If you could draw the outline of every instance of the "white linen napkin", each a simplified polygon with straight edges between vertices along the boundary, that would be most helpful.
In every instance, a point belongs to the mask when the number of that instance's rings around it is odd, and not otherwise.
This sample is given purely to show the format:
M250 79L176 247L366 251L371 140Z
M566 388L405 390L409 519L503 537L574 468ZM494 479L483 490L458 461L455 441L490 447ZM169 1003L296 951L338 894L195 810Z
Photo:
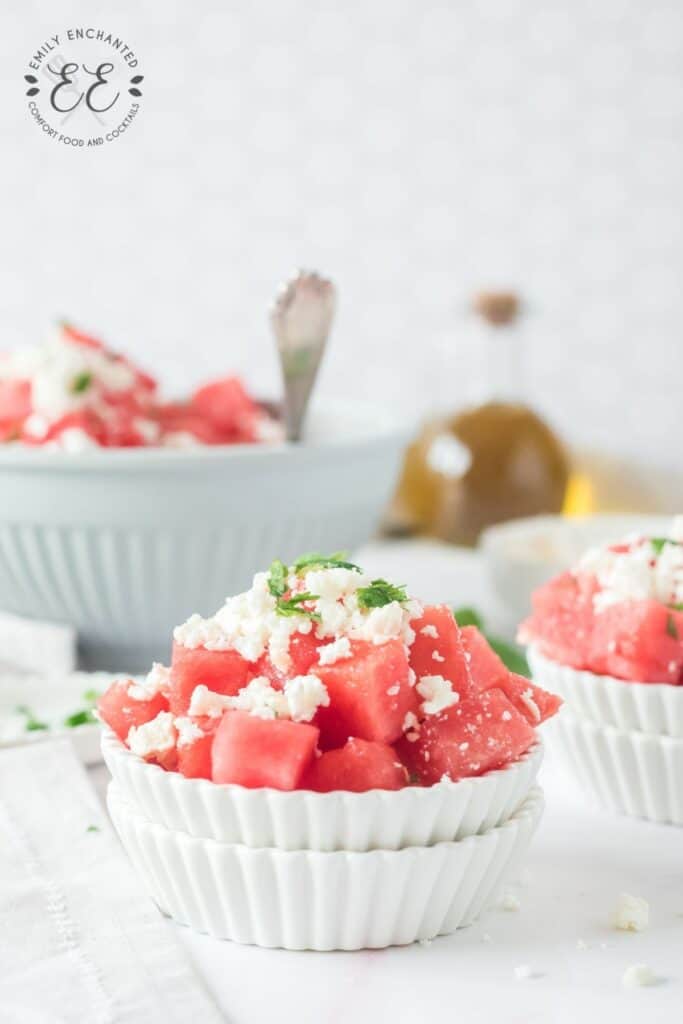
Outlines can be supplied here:
M212 1024L223 1019L192 968L170 926L155 909L127 861L93 789L67 740L54 741L0 752L0 1018L4 1024L132 1024L157 1021Z

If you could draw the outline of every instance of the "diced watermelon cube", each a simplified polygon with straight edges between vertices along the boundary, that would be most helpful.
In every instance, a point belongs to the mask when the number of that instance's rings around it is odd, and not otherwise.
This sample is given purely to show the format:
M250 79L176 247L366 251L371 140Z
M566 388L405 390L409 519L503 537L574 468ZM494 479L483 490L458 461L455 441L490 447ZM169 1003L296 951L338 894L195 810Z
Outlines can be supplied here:
M315 726L283 719L265 719L234 709L224 714L217 729L212 746L212 780L217 783L232 783L251 788L267 787L282 790L295 790L312 761L317 744L319 732Z
M525 718L510 703L500 690L494 689L483 693L469 696L440 714L426 717L421 724L417 738L412 741L406 736L396 746L402 761L413 775L423 786L439 782L444 775L455 781L462 778L480 775L490 770L501 767L515 760L528 750L535 740L534 730Z
M451 682L453 690L463 697L472 689L472 683L459 628L450 608L445 605L426 606L423 615L410 624L416 635L409 652L409 662L417 677L433 675L440 675Z
M532 596L532 615L520 625L518 637L521 643L533 643L550 659L575 668L588 668L590 662L595 614L593 606L593 598L598 589L597 580L591 575L566 572L556 577L535 591Z
M289 644L290 666L286 672L282 672L273 665L268 654L264 654L254 666L254 675L264 676L270 680L273 685L281 687L286 679L308 674L309 670L315 672L318 659L318 650L326 644L315 636L313 632L306 634L296 632L291 636Z
M315 720L321 731L321 749L343 746L350 736L377 742L392 743L401 735L405 716L410 712L417 714L419 703L415 688L410 684L408 658L403 643L396 638L379 645L357 640L351 641L352 655L331 665L315 665L315 673L326 686L330 699L330 706L318 709Z
M129 686L134 685L132 680L117 680L111 684L98 701L97 708L100 717L116 734L122 741L126 740L131 727L138 727L157 717L158 713L169 710L169 702L161 692L148 699L142 700L135 699L128 694Z
M366 741L356 738L350 738L344 747L328 751L314 759L303 779L300 788L323 792L339 791L362 792L373 789L397 790L404 787L408 782L407 771L393 748L387 744Z
M625 602L609 606L595 615L590 664L592 671L631 681L679 684L683 681L683 613L653 600Z
M187 778L199 778L210 779L212 774L211 752L215 733L218 727L220 719L203 716L186 719L200 732L197 736L192 735L188 741L184 737L184 730L176 723L178 730L177 755L178 759L177 770Z
M191 399L191 407L222 433L226 440L255 440L254 428L258 415L258 407L248 394L240 380L235 377L227 377L212 382L198 389Z
M511 673L480 631L475 626L467 626L462 629L463 643L470 658L469 664L475 689L480 692L496 688L502 690L513 705L532 725L536 725L555 714L562 702L561 698L538 687L525 677Z
M19 379L0 379L0 421L21 421L31 413L31 380Z
M174 715L181 716L187 714L190 704L192 693L197 685L205 685L209 690L226 695L235 695L246 685L251 666L236 650L208 650L204 647L190 648L174 642L172 656L170 705Z

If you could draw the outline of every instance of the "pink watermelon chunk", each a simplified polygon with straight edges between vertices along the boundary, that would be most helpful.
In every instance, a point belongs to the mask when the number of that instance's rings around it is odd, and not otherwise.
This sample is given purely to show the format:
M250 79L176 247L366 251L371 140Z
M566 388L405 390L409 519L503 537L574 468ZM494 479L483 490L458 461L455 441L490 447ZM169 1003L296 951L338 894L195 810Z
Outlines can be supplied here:
M334 664L315 667L315 673L326 686L330 699L330 706L318 709L315 720L321 731L321 750L342 746L350 736L383 743L393 743L401 734L407 712L418 713L418 697L409 680L409 666L404 644L396 638L379 645L357 640L351 641L352 655Z
M678 684L683 682L683 612L669 608L658 602L650 600L625 602L610 606L596 614L589 665L592 671L626 680Z
M116 680L99 699L97 705L97 710L101 718L116 734L122 741L126 740L131 727L138 727L156 718L160 712L169 710L169 701L163 694L159 693L147 700L138 700L131 697L128 692L129 685L133 685L133 680Z
M477 695L471 695L440 714L427 717L421 724L417 738L411 742L406 736L396 745L397 751L413 777L424 785L433 785L445 775L454 781L462 778L480 775L490 770L501 767L517 759L528 750L535 740L535 732L525 717L514 708L500 690L494 689Z
M286 679L308 674L309 670L315 672L319 649L324 646L324 642L315 637L314 633L304 634L297 632L290 637L289 650L291 665L287 671L283 672L273 666L268 653L264 654L254 666L254 675L266 677L271 680L272 685L281 687Z
M200 730L200 735L192 738L189 742L182 742L182 734L179 730L179 736L177 744L177 770L187 778L199 778L210 779L212 772L211 752L215 733L218 727L220 719L203 717L192 717L190 721Z
M205 647L189 648L174 642L172 656L170 706L175 716L187 715L193 690L199 685L205 685L209 690L226 695L235 695L245 686L252 667L239 653L233 650L208 651Z
M267 787L282 790L292 790L298 787L305 772L312 762L320 731L315 726L283 719L265 719L235 710L224 714L216 731L211 752L213 781L219 783L232 783L251 788Z
M419 618L411 621L411 627L415 632L416 636L410 648L409 663L418 678L430 675L441 675L452 683L453 690L463 697L472 689L472 681L459 628L450 608L444 605L426 606L423 615Z
M255 440L255 426L259 413L258 407L248 394L239 379L235 377L226 377L212 382L200 388L191 398L192 409L224 435L224 440L241 441Z
M533 725L539 724L556 713L562 703L561 698L540 688L524 677L510 672L479 630L473 626L467 626L462 629L463 643L470 657L469 663L475 688L480 692L496 688L501 690L516 709Z
M398 790L407 784L407 772L393 748L388 744L366 741L351 737L342 748L331 750L314 759L302 781L301 788L322 792L339 791L362 792L373 789Z
M21 421L31 413L31 381L22 379L0 379L0 421Z
M575 668L588 668L591 660L595 614L592 600L599 587L594 576L566 572L556 577L535 591L532 597L532 615L520 625L518 637L521 643L534 644L550 659Z

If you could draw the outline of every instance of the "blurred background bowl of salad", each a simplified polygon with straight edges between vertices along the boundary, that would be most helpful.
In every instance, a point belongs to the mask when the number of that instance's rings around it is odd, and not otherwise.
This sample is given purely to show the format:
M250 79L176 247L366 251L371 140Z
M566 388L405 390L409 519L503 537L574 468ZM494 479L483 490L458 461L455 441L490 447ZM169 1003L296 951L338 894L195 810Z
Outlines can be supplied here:
M136 671L168 656L172 628L192 613L211 614L229 594L245 589L254 573L277 557L290 561L305 551L354 549L371 537L392 490L408 434L393 417L355 402L344 405L327 402L312 410L302 442L197 446L185 451L156 448L90 449L79 454L13 444L0 448L0 472L3 484L0 508L0 608L26 617L73 625L78 632L80 664L85 668Z

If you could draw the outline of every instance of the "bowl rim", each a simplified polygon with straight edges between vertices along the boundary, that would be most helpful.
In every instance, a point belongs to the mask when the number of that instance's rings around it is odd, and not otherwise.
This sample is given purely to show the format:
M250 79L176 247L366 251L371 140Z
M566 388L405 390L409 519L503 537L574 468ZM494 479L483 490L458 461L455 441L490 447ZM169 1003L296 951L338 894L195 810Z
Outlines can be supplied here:
M545 807L544 789L536 782L530 789L521 803L508 818L484 832L464 836L460 839L442 840L427 846L409 845L397 849L377 848L366 850L345 850L282 849L274 846L262 847L250 847L240 843L223 841L212 837L195 836L183 830L170 828L162 823L149 820L142 811L124 797L116 780L111 780L107 787L107 807L110 800L118 805L119 812L123 813L136 830L145 829L176 842L206 845L211 849L239 850L242 855L292 860L296 859L323 858L327 861L351 858L375 859L438 856L443 852L482 841L491 842L495 835L503 831L518 830L526 820L539 821Z
M312 453L324 454L350 448L355 450L392 441L407 443L413 434L414 423L402 420L390 410L363 402L331 401L315 406L310 413L311 420L328 422L333 419L340 422L341 429L332 436L304 438L303 442L275 441L212 445L199 444L189 449L175 449L151 446L107 448L99 447L83 452L74 453L18 443L0 445L0 469L77 471L90 470L137 471L146 472L152 468L186 468L225 462L275 458L301 459ZM348 431L348 425L361 419L362 429Z
M317 792L312 790L298 789L288 791L265 787L252 788L230 783L216 783L211 780L200 778L188 778L176 771L168 771L156 764L148 762L132 752L106 724L102 723L101 750L106 763L108 751L115 757L127 759L135 771L143 771L158 779L164 777L169 786L179 785L189 792L220 792L229 797L233 794L244 794L246 799L259 799L289 803L301 798L321 804L326 802L331 803L341 795L358 803L377 798L378 793L382 799L421 799L412 794L430 794L434 791L454 790L464 784L472 785L491 778L500 778L505 774L518 769L527 762L541 760L544 748L542 739L538 736L533 744L517 759L501 768L494 769L477 776L466 777L457 781L442 780L429 786L408 785L398 790L371 789L360 792L345 790L335 790L328 792ZM408 798L401 794L411 794Z
M527 644L527 655L530 659L530 667L533 671L532 661L537 658L541 664L546 663L551 666L559 668L571 673L578 677L589 686L588 679L597 680L599 685L604 684L608 686L614 685L637 688L643 693L660 696L664 694L679 693L683 696L683 683L651 682L625 679L605 674L595 673L588 669L580 669L555 660L542 653L536 644Z

